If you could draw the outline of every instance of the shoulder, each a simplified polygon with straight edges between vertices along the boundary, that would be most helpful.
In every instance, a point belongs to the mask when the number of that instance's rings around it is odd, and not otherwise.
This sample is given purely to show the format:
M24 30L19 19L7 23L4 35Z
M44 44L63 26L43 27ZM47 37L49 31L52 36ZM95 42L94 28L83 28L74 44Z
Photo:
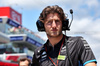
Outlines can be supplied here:
M36 53L36 55L41 52L41 51L44 47L44 45L40 46L42 47L37 47L34 52L35 55Z
M66 40L69 46L71 47L75 47L79 48L80 47L84 47L84 44L87 44L86 40L81 36L66 36L67 40Z
M35 55L41 55L42 52L45 51L45 47L48 43L48 39L46 42L47 43L45 43L40 47L36 48L34 52Z
M86 40L81 36L66 36L68 42L73 41L75 42L76 41Z

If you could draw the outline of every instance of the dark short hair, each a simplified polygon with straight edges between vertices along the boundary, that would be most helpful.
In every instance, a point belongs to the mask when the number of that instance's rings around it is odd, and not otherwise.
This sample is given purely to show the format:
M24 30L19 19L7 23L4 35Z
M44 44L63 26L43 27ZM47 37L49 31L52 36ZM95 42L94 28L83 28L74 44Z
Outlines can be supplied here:
M48 6L45 8L43 10L40 14L39 18L40 22L41 20L43 23L46 18L48 14L53 13L58 13L60 17L60 18L63 22L66 18L66 17L62 8L57 5L53 5L55 6Z
M26 61L26 60L30 63L28 65L32 64L31 63L31 60L27 58L21 58L18 63L19 66L20 62Z

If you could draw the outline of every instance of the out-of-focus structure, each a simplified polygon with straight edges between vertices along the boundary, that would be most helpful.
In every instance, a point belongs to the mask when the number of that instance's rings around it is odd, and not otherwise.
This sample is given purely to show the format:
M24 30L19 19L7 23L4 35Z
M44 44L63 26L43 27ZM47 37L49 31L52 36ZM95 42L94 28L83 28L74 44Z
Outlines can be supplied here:
M34 52L34 51L36 48L41 46L45 41L43 39L36 35L35 34L34 32L22 26L22 15L10 7L0 7L0 66L2 63L2 65L4 64L12 66L18 66L18 64L17 64L19 59L25 57L30 58L28 59L32 59Z

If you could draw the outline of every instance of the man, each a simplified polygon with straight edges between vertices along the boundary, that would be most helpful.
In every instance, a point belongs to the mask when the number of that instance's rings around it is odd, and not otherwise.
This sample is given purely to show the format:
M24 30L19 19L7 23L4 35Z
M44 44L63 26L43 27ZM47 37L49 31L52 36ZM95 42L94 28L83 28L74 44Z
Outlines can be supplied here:
M22 58L21 60L20 58L19 65L20 66L30 66L31 65L31 61L27 58Z
M43 25L44 25L45 31L47 35L48 39L46 43L41 47L40 47L35 50L32 62L32 65L30 66L80 66L81 63L84 66L96 66L96 62L95 58L91 49L85 40L81 37L72 37L66 36L62 33L63 29L63 22L66 21L66 17L64 13L62 8L56 5L54 6L48 6L44 9L40 15L39 20L42 21Z

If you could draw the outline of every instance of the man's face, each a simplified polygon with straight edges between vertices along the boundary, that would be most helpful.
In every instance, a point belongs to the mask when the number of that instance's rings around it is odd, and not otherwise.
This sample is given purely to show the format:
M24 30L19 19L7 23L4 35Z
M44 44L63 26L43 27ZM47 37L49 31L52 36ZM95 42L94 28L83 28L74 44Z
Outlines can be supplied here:
M51 12L50 14L48 14L46 19L45 20L44 24L45 30L47 34L47 36L52 37L56 37L62 34L62 22L59 15L56 13L52 14Z
M30 63L26 60L24 61L20 61L20 62L19 66L28 66L29 64Z

